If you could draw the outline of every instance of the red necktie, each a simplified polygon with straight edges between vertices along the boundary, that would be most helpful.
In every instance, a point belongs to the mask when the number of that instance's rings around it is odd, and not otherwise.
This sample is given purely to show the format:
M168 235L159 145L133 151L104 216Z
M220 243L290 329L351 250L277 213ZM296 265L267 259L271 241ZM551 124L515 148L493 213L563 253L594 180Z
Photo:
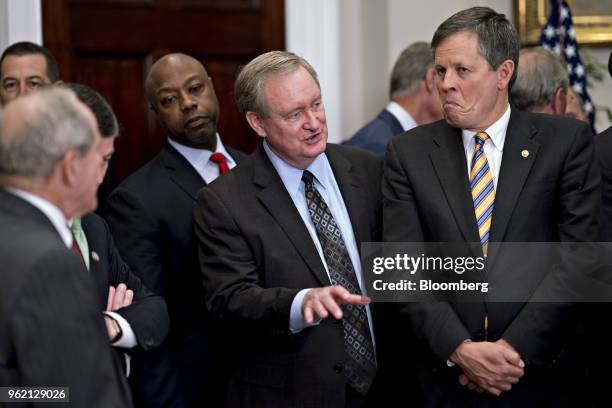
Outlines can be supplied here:
M222 153L216 152L210 156L210 160L214 162L218 165L220 175L222 175L227 172L230 171L229 165L227 163L226 159Z
M72 234L73 236L72 246L71 248L72 250L79 258L80 259L84 261L84 259L82 253L78 244L74 236L74 234Z

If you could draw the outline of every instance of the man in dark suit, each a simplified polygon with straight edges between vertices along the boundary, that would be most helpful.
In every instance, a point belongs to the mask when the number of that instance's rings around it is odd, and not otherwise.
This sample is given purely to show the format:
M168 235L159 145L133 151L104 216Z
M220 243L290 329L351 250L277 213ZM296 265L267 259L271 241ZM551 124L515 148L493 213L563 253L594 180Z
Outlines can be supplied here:
M105 314L105 321L112 344L122 356L124 351L135 352L152 349L161 345L168 332L170 324L165 302L161 296L152 294L121 258L115 246L108 226L102 218L93 212L78 218L72 219L71 228L84 262L98 285L100 296L100 305ZM114 152L114 142L120 132L115 114L104 98L94 90L82 84L67 83L62 85L73 91L77 96L92 112L96 118L101 137L98 147L104 161L99 173L102 181ZM129 374L129 358L126 353L124 360L126 364L126 373Z
M230 364L231 374L227 405L234 407L289 406L337 407L366 405L376 373L376 357L369 300L364 294L358 244L380 239L380 187L382 162L371 153L349 147L327 144L326 118L316 72L304 59L288 52L274 51L259 56L245 66L236 80L235 95L238 106L253 129L263 140L254 154L232 173L201 190L195 215L207 308L229 328L226 337L233 351Z
M385 241L408 242L475 242L481 255L486 255L489 242L528 242L593 241L597 240L598 172L594 162L590 131L584 123L560 117L522 112L510 107L507 94L515 78L519 52L518 37L511 23L502 15L488 8L476 7L457 13L440 25L432 40L437 80L446 120L417 128L393 139L387 152L383 188ZM412 321L415 336L420 340L420 377L429 406L562 406L575 385L568 383L567 360L571 358L571 305L558 303L441 303L412 303L405 308ZM504 288L518 278L509 273L498 278Z
M47 48L27 41L15 43L6 48L0 57L0 106L6 104L20 96L50 84L57 82L59 79L59 70L56 60Z
M123 258L148 288L166 299L172 324L169 336L162 348L144 353L134 360L133 388L136 404L148 407L181 407L220 406L225 392L226 375L222 361L220 340L214 337L215 331L209 316L205 311L193 226L193 209L197 191L237 164L242 157L240 153L224 146L217 132L219 108L212 81L199 61L185 54L169 54L158 60L152 67L146 79L146 97L168 138L167 143L155 158L123 182L109 197L107 218L117 246Z
M519 64L517 78L510 92L510 100L513 106L518 109L536 113L546 113L554 115L565 115L566 111L569 79L566 64L551 50L539 46L521 49L519 56Z
M435 81L433 67L433 58L428 42L415 42L405 49L397 59L392 72L390 82L390 97L391 101L384 110L379 113L377 117L363 127L350 139L343 143L350 145L360 147L380 155L384 154L388 143L393 137L416 126L432 122L442 118L440 102L435 86Z
M3 283L0 287L0 383L4 386L54 386L69 387L69 401L74 406L101 407L131 407L131 399L118 361L112 353L100 314L94 281L88 275L82 263L69 248L75 248L66 219L94 210L96 205L96 193L102 161L98 148L100 137L93 114L67 90L54 89L40 91L11 102L0 115L0 180L3 187L0 191L0 253Z
M601 223L601 230L600 235L602 241L612 242L612 127L609 127L598 135L595 139L595 144L598 160L600 165L602 180L602 184ZM610 53L608 64L609 75L612 77L612 53Z

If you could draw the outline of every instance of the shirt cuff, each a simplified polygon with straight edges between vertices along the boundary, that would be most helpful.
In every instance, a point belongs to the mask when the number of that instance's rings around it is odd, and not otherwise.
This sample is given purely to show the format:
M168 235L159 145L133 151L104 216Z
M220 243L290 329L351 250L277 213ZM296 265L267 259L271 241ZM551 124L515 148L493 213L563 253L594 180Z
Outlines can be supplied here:
M121 328L122 332L121 338L112 344L112 346L124 348L129 349L134 347L138 344L134 333L128 321L116 312L104 311L103 313L108 316L114 319L118 323Z
M298 333L304 329L311 326L317 326L321 321L321 317L315 316L312 324L310 325L306 324L302 311L302 306L303 300L305 296L312 288L304 289L297 293L291 305L289 327L292 334Z

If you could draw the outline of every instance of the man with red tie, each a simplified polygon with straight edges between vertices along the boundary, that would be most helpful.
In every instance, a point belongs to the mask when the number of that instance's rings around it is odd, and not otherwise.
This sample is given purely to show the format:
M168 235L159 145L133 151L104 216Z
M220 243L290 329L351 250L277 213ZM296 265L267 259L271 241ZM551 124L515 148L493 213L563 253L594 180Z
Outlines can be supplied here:
M168 54L154 63L146 79L145 90L150 109L155 113L167 137L167 142L159 154L143 167L124 181L109 197L107 218L121 256L150 289L166 299L172 323L171 331L165 344L159 350L146 352L134 359L134 375L132 386L136 405L152 407L222 406L219 402L225 393L225 377L221 363L219 344L210 336L214 332L209 316L205 314L204 299L193 229L193 207L198 190L235 166L244 155L223 145L217 130L219 106L211 79L199 61L185 54Z

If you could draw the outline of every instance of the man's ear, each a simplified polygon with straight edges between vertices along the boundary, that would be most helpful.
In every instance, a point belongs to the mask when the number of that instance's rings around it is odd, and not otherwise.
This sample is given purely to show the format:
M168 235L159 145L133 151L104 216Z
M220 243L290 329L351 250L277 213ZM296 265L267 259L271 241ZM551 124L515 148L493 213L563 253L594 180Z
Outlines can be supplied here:
M497 69L498 77L498 87L500 90L505 88L507 89L510 81L514 72L516 68L514 62L511 60L506 60L501 63Z
M566 110L567 104L567 88L559 87L553 96L552 102L552 110L555 115L564 115Z
M250 111L246 113L246 119L249 124L251 127L260 137L264 138L268 135L267 134L263 125L263 120L255 113L251 111Z
M62 159L58 165L60 166L60 170L63 182L70 187L76 183L78 171L77 160L78 159L76 151L73 149L69 149L64 155Z
M437 88L435 82L435 76L436 74L434 69L430 68L426 73L424 80L425 85L426 89L429 93L437 92Z

